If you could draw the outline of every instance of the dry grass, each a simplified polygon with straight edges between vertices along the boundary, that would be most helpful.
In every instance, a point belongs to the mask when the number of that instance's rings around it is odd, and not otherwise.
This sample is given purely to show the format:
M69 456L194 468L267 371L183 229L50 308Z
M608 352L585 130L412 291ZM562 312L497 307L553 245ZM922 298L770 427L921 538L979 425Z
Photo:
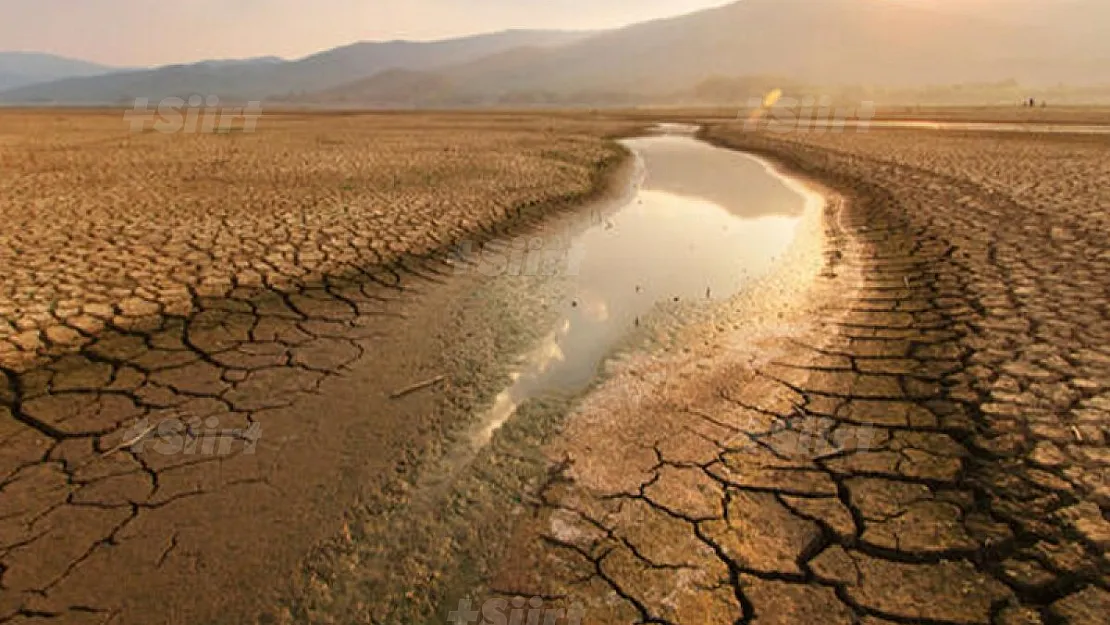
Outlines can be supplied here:
M540 115L286 114L263 117L254 133L206 134L131 133L120 111L13 111L0 116L0 219L6 226L0 238L0 361L17 361L52 347L80 345L108 322L126 326L129 320L164 313L187 314L199 296L220 296L239 286L279 288L321 280L324 276L390 263L405 253L424 254L512 218L517 208L571 200L592 191L605 164L618 153L604 137L621 131L621 124Z

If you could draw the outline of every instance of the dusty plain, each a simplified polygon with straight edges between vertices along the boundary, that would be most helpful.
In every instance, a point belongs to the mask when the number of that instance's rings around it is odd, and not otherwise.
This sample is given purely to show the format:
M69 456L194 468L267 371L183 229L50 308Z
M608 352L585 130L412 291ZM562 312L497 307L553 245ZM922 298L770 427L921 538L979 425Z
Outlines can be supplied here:
M190 135L131 134L117 112L9 111L0 116L0 213L6 222L0 264L0 623L441 623L454 598L539 596L551 604L585 603L587 623L1102 623L1110 609L1110 456L1110 251L1110 137L888 130L841 134L744 132L726 113L348 115L288 114L263 119L256 134ZM480 286L445 262L453 242L497 237L609 189L619 152L604 138L630 132L649 119L703 119L708 141L765 155L828 193L821 254L810 286L773 309L763 331L738 343L730 328L751 312L742 305L687 331L691 344L616 373L580 404L529 407L536 429L507 430L446 508L424 511L448 527L427 534L409 521L422 458L451 438L447 419L483 406L485 383L501 374L488 356L520 348L498 330L510 302L464 303ZM163 443L197 443L194 453L161 453L156 444L130 445L146 426L170 420L181 430L155 432ZM397 399L396 390L448 371L441 385Z

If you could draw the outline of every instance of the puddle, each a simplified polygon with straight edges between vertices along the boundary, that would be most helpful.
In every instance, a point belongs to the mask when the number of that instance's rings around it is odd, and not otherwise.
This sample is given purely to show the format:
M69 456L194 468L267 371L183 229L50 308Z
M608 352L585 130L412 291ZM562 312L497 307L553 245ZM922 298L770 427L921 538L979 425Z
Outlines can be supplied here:
M474 448L484 446L524 401L549 394L570 395L583 391L593 381L604 358L658 306L690 301L709 302L729 299L753 281L767 275L792 242L805 211L824 200L755 157L709 145L692 137L690 127L677 126L657 128L657 135L623 141L637 157L637 186L627 201L571 231L560 301L553 302L561 316L537 348L526 356L512 377L513 383L498 395L492 408L472 435Z

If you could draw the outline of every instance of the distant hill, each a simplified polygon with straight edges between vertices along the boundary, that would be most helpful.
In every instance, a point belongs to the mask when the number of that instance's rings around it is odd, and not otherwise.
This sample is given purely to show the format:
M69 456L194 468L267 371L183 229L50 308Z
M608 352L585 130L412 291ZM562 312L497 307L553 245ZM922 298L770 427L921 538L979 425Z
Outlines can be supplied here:
M237 65L196 64L91 78L70 79L0 93L0 101L117 102L141 96L156 99L166 95L215 94L227 99L267 99L285 102L401 107L501 104L621 104L682 102L727 96L775 80L781 85L806 85L810 93L926 93L973 102L977 93L997 94L1003 99L1022 97L1024 91L1064 83L1075 86L1110 85L1110 0L741 0L724 6L598 33L513 31L435 42L358 43L291 62ZM963 84L988 86L980 91L957 93Z
M0 93L0 101L71 103L118 103L144 97L154 101L170 96L215 95L226 101L287 97L300 93L320 91L365 78L386 70L430 70L457 63L470 61L520 46L555 46L580 40L586 34L573 32L516 30L433 42L394 41L388 42L361 42L337 48L294 61L267 59L244 62L205 62L186 65L175 65L92 78L73 78Z
M1067 14L1068 1L1053 2L1056 23L1049 27L1005 20L996 11L966 8L956 17L936 8L944 3L886 0L744 0L734 4L681 17L637 25L595 37L511 69L468 67L469 81L483 89L499 88L594 89L606 87L647 91L670 91L716 75L781 75L817 84L921 85L1015 79L1024 82L1089 81L1110 79L1106 68L1089 62L1097 58L1110 59L1110 48L1104 38L1096 50L1073 46L1071 32L1088 27L1086 5Z
M165 67L181 67L193 65L194 66L211 68L228 67L238 67L253 66L262 67L278 65L286 62L286 60L276 56L264 56L242 59L228 59L208 60L190 64L181 64Z
M777 76L788 82L812 85L875 85L893 88L1012 81L1026 85L1110 84L1110 40L1098 25L1110 23L1110 3L1103 0L974 0L928 3L917 0L742 0L734 4L603 33L560 48L511 51L444 69L424 82L437 84L436 99L445 101L444 85L451 85L457 102L512 102L547 101L563 103L662 101L675 94L689 95L720 79ZM342 86L301 98L306 101L388 102L387 84L370 82Z
M63 78L93 76L119 70L117 68L49 54L30 52L0 52L0 91L12 89L28 85L53 81Z
M458 85L442 73L417 71L394 68L361 80L346 84L331 90L326 90L300 97L291 97L286 100L294 103L348 104L384 108L399 108L462 104Z

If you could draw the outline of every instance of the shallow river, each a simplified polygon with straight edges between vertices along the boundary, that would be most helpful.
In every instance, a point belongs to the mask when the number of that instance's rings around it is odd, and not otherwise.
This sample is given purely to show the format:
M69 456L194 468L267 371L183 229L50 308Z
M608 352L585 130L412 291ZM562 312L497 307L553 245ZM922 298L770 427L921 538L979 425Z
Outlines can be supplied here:
M432 465L418 466L414 482L385 514L376 509L365 518L364 578L351 583L357 596L408 597L410 576L435 571L436 592L447 598L435 604L442 622L459 599L483 581L479 572L500 565L504 545L511 541L536 485L551 477L552 466L544 448L573 416L574 406L605 380L607 358L627 354L652 357L685 343L680 330L713 319L737 328L746 322L739 302L752 295L758 300L771 281L781 288L782 273L798 262L798 244L807 242L826 200L793 179L784 177L762 160L697 140L691 127L665 126L654 135L623 141L633 155L632 172L621 172L620 189L608 198L546 219L523 236L461 251L458 268L481 272L459 282L467 291L445 313L460 322L440 368L449 380L464 380L445 413L467 421L451 434ZM396 622L430 622L423 613ZM405 610L423 610L404 601Z
M688 127L662 127L658 135L623 141L636 158L635 188L623 201L565 229L565 244L552 246L550 240L536 239L519 264L523 272L553 273L563 284L556 306L560 316L538 346L524 358L512 377L513 383L498 395L491 411L474 432L474 443L482 446L524 401L549 393L575 394L589 386L606 356L657 307L677 302L726 300L752 282L766 275L793 240L805 209L823 200L755 157L712 146L693 137Z

